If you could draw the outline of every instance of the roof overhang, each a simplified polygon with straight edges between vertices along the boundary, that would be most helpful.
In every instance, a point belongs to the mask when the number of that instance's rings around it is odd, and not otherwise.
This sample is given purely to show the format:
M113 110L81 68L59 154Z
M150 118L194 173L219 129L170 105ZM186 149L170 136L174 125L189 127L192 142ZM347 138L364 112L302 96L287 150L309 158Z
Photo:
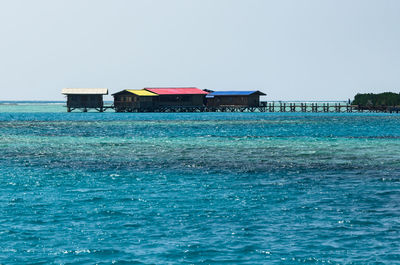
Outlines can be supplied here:
M67 95L107 95L108 93L108 89L106 88L66 88L62 89L62 94Z
M123 94L131 94L139 96L157 96L159 95L152 92L142 89L140 90L130 89L126 89L112 94L112 96Z
M231 97L244 96L257 95L261 96L265 96L266 94L260 91L216 91L206 95L206 98L213 98L217 96L220 97Z
M209 93L195 87L165 87L163 88L143 88L146 90L159 95L206 95Z

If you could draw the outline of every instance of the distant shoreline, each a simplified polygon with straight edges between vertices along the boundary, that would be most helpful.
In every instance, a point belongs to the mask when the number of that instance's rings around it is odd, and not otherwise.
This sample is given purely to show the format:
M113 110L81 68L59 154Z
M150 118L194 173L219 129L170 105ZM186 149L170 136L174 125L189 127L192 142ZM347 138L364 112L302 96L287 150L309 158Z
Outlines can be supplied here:
M0 101L0 104L10 104L25 103L29 104L30 103L43 103L41 104L50 103L65 103L65 101L59 101L43 100L39 100L35 101L29 100L3 100L5 101Z

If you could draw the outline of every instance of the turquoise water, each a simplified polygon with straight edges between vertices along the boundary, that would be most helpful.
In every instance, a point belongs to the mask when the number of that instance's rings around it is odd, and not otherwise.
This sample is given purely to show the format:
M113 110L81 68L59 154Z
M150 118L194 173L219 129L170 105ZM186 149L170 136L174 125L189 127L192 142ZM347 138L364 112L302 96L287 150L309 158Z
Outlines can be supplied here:
M400 114L229 113L66 113L61 104L0 105L0 264L112 264L375 264L399 264L400 257Z

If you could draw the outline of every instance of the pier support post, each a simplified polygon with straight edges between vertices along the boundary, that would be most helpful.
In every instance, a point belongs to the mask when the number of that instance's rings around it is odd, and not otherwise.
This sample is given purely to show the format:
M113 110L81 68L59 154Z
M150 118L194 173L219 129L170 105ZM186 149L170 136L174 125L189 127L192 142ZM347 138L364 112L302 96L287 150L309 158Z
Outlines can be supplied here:
M269 107L269 111L272 112L273 112L275 111L275 107L273 102L272 104L270 103Z

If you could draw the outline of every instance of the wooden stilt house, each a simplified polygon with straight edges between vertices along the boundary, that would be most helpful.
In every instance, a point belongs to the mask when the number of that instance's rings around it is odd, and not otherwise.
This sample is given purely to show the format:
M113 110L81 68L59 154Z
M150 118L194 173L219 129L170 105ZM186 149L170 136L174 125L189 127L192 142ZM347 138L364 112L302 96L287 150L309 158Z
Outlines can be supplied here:
M67 111L70 112L75 109L80 109L86 113L89 109L95 109L103 113L104 107L103 96L108 94L108 88L65 88L62 90L62 94L67 95Z
M266 95L265 93L258 91L215 91L206 95L207 107L233 106L248 107L258 107L260 104L260 96Z
M117 112L121 112L152 111L158 107L158 95L149 91L143 89L141 90L135 90L127 89L113 94L112 95L114 98L114 107Z

